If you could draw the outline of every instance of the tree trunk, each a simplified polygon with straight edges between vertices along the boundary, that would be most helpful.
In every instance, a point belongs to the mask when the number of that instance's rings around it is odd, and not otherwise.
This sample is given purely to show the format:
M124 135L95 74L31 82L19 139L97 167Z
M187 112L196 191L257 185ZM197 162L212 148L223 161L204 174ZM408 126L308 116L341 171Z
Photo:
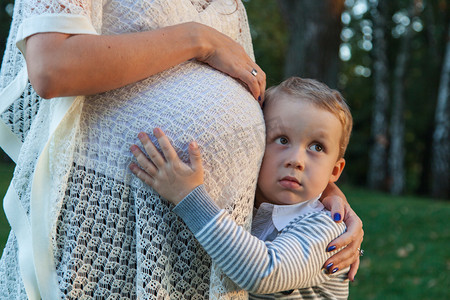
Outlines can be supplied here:
M404 142L404 100L404 83L407 65L410 55L410 43L412 35L411 23L407 28L405 33L400 39L399 51L397 55L394 73L393 99L393 103L390 127L390 132L391 138L389 158L388 162L391 182L390 188L390 192L395 195L399 195L404 191L405 185L405 172L404 159L405 155ZM412 4L411 12L414 9L414 4ZM413 14L410 12L409 17L412 18Z
M386 184L386 161L388 141L387 132L388 127L387 118L387 111L389 103L388 61L387 54L387 50L385 34L386 22L386 12L385 1L378 1L378 3L372 4L371 12L373 23L373 32L374 44L373 51L374 61L373 65L374 91L374 99L372 119L371 133L373 144L370 149L368 175L368 184L371 189L384 189Z
M445 198L450 198L450 192L450 140L449 131L450 123L449 119L450 115L450 107L449 103L450 93L450 24L449 24L447 36L446 51L444 58L438 94L435 116L435 128L433 136L432 150L432 195L436 197Z
M340 35L342 25L340 20L344 7L344 0L323 0L319 1L301 0L278 0L283 16L285 19L290 32L290 38L285 65L285 77L294 76L313 78L328 84L331 88L336 88L338 75Z

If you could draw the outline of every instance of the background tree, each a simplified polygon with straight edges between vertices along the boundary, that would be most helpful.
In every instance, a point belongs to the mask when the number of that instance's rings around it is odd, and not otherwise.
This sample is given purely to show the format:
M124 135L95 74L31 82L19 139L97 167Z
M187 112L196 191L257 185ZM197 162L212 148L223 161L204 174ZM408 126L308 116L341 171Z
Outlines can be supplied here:
M389 69L387 53L386 29L387 1L372 1L370 12L373 25L373 38L374 44L373 51L373 106L371 132L371 140L369 156L369 166L367 176L368 186L373 189L378 189L383 190L386 185L386 168L388 141L388 123L389 87Z
M442 73L440 83L435 115L435 128L433 136L432 153L432 194L437 197L448 198L450 197L450 178L449 174L450 164L450 139L449 135L450 125L450 106L449 102L450 94L450 24L448 25L447 35L446 52L442 69Z
M298 0L278 0L289 31L289 44L286 56L284 75L288 77L293 75L317 79L328 84L330 87L337 87L337 82L339 66L339 55L340 35L342 26L340 21L344 6L344 0L324 0L320 1Z
M405 26L405 33L401 36L399 48L397 52L396 62L394 72L393 80L394 84L393 89L393 100L392 115L390 123L390 132L391 136L390 141L390 148L388 162L389 166L390 186L391 193L397 195L403 192L405 185L405 168L404 164L405 154L404 144L405 132L404 109L405 101L405 85L404 83L411 52L410 49L411 40L414 32L411 27L411 22ZM409 13L405 18L411 19L415 11L415 0L412 0L410 6Z
M13 9L13 5L14 1L12 0L0 0L0 52L2 55L6 45L6 39L8 35L10 26Z
M285 21L280 12L277 0L243 0L248 16L256 60L260 66L262 66L267 75L267 86L269 87L280 83L284 78L284 70L285 58L289 35Z

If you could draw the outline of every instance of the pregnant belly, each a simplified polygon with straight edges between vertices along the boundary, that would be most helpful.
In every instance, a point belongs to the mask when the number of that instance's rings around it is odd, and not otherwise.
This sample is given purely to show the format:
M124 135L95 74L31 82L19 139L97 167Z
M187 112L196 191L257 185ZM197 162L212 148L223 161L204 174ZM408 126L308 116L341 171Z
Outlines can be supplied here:
M123 177L132 158L129 148L132 143L138 143L137 135L141 130L150 134L155 127L161 127L170 138L179 155L187 162L187 146L194 138L202 148L202 152L205 157L220 155L224 151L238 151L248 143L259 143L257 149L264 149L264 125L260 108L252 96L242 84L230 77L201 63L189 61L136 84L114 91L88 98L83 109L82 127L86 133L83 137L86 145L86 153L82 154L93 168L104 170L110 176Z

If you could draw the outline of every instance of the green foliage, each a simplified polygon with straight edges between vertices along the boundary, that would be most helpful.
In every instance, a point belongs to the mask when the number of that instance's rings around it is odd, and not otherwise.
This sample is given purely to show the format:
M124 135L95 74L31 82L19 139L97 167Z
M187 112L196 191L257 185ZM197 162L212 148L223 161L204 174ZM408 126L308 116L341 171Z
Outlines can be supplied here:
M11 20L11 15L13 6L11 5L15 2L12 0L0 0L0 53L3 53L4 50L6 45L6 41L9 31ZM1 65L1 60L0 63Z
M283 80L283 75L285 59L284 59L287 47L288 37L286 26L282 17L276 0L269 0L265 1L257 0L244 0L243 2L246 8L248 16L252 38L256 61L262 69L266 72L267 78L267 87L277 84Z
M3 197L6 193L8 187L13 174L14 164L12 163L8 163L0 162L0 198L3 204ZM3 249L10 231L10 227L3 210L3 206L2 204L0 211L0 256L3 251Z

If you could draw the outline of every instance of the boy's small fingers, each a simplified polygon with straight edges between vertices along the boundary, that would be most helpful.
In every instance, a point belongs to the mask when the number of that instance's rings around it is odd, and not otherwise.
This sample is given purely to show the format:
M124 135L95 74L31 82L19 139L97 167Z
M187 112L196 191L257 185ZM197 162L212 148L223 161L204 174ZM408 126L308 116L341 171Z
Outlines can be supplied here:
M134 145L133 144L130 148L130 149L132 153L135 157L139 165L150 175L155 175L158 170L151 160L149 160L138 146Z
M130 169L136 176L137 177L145 183L150 186L153 187L154 182L154 178L147 173L143 170L137 165L133 163L132 162L129 166Z
M189 145L189 149L190 159L191 163L195 171L196 170L201 170L202 168L202 159L200 150L197 143L194 141Z
M140 140L143 145L146 152L150 158L153 163L157 168L161 168L165 162L164 158L162 156L156 148L146 133L142 132L138 134L139 141ZM143 158L140 159L144 160Z
M169 139L168 138L161 129L157 128L155 128L153 132L154 132L155 137L157 137L158 141L164 156L167 161L175 161L179 158Z

